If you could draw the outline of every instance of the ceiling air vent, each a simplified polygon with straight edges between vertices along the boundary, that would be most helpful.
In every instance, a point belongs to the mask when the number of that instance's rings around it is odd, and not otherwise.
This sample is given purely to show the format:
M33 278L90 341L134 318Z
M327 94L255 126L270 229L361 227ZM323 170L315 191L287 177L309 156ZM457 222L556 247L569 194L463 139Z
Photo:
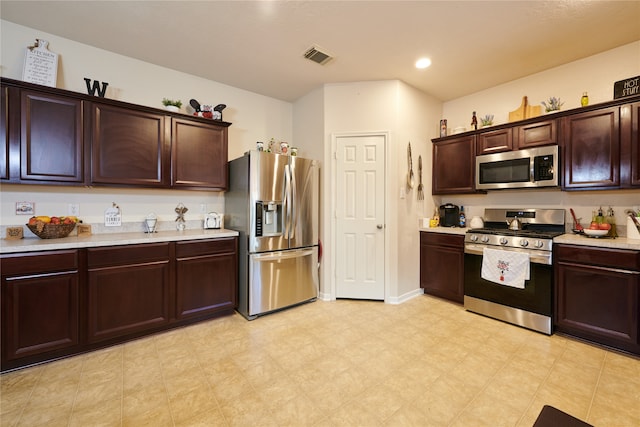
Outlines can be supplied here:
M304 53L304 57L308 59L321 65L323 65L333 59L330 55L326 53L321 51L317 46L313 46Z

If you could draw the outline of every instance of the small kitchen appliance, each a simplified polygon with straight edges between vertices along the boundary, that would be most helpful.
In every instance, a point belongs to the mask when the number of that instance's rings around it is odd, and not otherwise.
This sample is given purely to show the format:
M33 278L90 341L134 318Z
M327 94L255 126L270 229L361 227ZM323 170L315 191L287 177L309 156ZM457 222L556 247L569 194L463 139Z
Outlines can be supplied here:
M553 275L552 258L553 238L565 232L565 211L561 209L492 209L486 208L484 216L484 228L470 230L465 234L464 254L464 306L466 310L514 324L547 334L552 333L553 295ZM524 289L496 283L484 279L481 275L485 248L494 249L504 252L503 259L508 260L512 253L527 255L529 260L529 277L524 284ZM509 226L516 216L522 226L517 230L511 230Z
M439 206L440 226L445 227L455 227L459 226L460 220L460 216L459 207L450 203Z
M206 215L204 221L204 228L207 229L220 229L221 227L221 215L215 212L211 212L207 214Z

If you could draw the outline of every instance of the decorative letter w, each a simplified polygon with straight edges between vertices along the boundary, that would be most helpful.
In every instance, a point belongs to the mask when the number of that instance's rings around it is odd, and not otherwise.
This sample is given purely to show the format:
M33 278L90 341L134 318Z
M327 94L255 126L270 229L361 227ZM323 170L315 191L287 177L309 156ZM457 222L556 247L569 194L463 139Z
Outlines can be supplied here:
M87 78L84 78L84 79L86 83L87 90L89 95L95 96L96 91L98 92L98 96L102 98L104 98L108 84L107 82L99 82L96 80L94 80L92 86L91 83L91 79ZM100 83L102 83L102 88L100 88Z

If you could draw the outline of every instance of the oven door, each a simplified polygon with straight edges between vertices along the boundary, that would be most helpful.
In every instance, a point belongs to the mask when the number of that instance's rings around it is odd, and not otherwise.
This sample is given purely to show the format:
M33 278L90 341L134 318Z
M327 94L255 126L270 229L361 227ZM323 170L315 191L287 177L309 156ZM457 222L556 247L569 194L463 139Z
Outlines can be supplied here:
M464 260L464 283L465 309L551 335L553 303L553 266L549 265L531 262L530 267L530 280L526 281L524 289L501 285L486 280L481 277L482 255L465 253Z

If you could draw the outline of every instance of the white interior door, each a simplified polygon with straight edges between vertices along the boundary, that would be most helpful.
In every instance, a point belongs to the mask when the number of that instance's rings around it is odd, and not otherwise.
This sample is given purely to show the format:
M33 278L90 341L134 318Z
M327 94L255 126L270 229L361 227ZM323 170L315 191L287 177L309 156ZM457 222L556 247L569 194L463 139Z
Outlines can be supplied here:
M335 197L336 221L335 263L336 267L336 298L342 298L384 300L385 294L385 208L384 204L385 172L385 135L356 135L354 136L340 136L336 138L336 193Z

